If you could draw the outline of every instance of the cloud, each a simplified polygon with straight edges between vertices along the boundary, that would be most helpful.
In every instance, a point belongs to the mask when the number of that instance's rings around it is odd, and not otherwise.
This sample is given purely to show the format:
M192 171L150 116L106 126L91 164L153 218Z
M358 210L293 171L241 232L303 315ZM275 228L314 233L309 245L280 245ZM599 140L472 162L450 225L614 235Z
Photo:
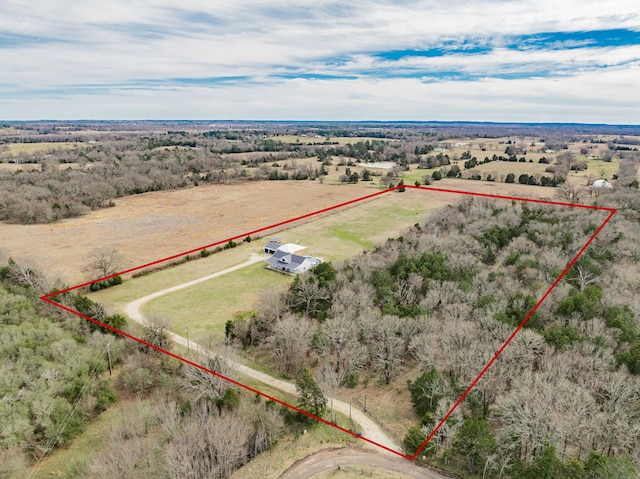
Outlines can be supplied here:
M428 119L469 119L464 112L482 112L486 120L521 118L521 107L532 117L567 109L604 115L605 106L590 110L587 102L605 92L610 106L607 117L616 115L613 105L635 104L640 92L615 86L640 70L640 18L634 1L612 0L603 10L601 2L569 0L529 0L425 1L357 0L348 3L325 0L307 4L292 1L242 0L231 2L152 0L145 2L86 0L82 2L32 0L27 10L20 0L4 0L0 8L0 109L4 118L161 118L187 118L207 110L209 118L270 118L307 118L310 112L318 111L318 117L343 119L351 113L367 118L386 118ZM433 93L453 101L477 90L485 93L468 99L477 103L454 111L462 116L451 118L446 108L419 109L415 99L434 106ZM541 96L522 95L524 87L550 93L560 105L546 105ZM497 94L490 86L494 84L508 101L498 106L483 96ZM620 108L620 122L638 122L627 108ZM584 105L570 99L573 91L580 91ZM583 85L598 87L589 96ZM409 101L400 89L412 93Z

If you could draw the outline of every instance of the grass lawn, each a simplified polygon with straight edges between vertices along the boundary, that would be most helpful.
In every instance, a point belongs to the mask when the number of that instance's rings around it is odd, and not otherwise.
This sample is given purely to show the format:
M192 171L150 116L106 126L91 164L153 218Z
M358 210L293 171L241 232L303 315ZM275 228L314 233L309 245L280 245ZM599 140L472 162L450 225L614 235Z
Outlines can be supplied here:
M40 142L36 143L14 143L8 144L9 152L13 154L22 153L32 153L57 149L69 149L81 146L85 146L87 145L82 143L52 142Z
M199 343L210 336L216 341L224 339L224 323L237 313L251 309L258 299L261 291L278 287L285 287L293 281L293 277L266 270L265 264L261 262L225 275L161 297L147 304L142 310L144 315L159 314L169 318L171 329L184 337L184 329L188 328L190 338Z
M442 168L440 167L428 169L420 169L415 166L417 165L411 165L411 171L405 171L400 173L401 178L403 179L405 184L409 185L413 185L417 180L420 184L424 184L424 176L430 176L436 171L440 170ZM397 181L393 182L397 184Z
M122 285L95 292L90 294L91 299L100 303L122 308L129 302L154 292L229 268L248 260L251 254L261 252L262 241L247 243L239 243L237 247L219 252L204 258L200 257L199 252L191 256L197 259L182 264L151 273L142 277L126 279Z
M586 161L588 165L587 170L576 172L572 171L569 175L570 177L583 178L587 178L592 175L595 178L603 178L608 180L612 180L614 174L618 172L620 160L616 158L610 162L602 160L578 156L576 161Z
M328 261L338 262L349 258L384 241L388 238L400 235L415 223L424 221L426 211L442 205L443 195L408 190L404 193L393 193L293 227L276 233L286 242L293 242L308 247L299 254L322 256ZM265 269L263 262L245 268L157 299L146 305L144 313L160 313L168 317L175 332L184 336L184 327L188 328L190 337L196 341L213 334L215 338L223 339L225 322L238 312L253 308L262 291L275 287L286 288L294 278ZM90 294L91 299L107 306L110 311L122 310L126 304L145 295L222 270L246 261L252 253L259 252L267 237L257 241L239 244L236 248L227 250L138 278L125 280L122 285Z

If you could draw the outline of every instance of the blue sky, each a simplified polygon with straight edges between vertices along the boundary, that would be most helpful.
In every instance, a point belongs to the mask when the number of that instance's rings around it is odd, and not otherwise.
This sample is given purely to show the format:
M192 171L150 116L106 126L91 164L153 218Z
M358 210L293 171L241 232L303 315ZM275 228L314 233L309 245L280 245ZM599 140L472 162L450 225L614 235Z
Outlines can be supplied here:
M322 120L449 120L612 123L640 124L640 8L635 0L539 0L407 1L368 0L303 2L254 0L217 1L187 0L82 0L1 0L0 5L0 119L267 119Z

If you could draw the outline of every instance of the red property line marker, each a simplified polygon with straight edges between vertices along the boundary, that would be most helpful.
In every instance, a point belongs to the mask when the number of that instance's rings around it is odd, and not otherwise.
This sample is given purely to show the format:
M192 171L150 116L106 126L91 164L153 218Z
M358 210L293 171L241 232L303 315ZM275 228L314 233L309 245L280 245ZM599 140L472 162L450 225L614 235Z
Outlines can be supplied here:
M364 441L411 461L415 459L482 377L548 296L606 225L616 212L616 208L609 208L545 200L463 191L426 186L400 185L398 186L296 217L203 246L142 265L41 296L40 299L50 304L123 336L229 382L252 393L259 395ZM231 241L289 224L366 200L403 188L407 188L496 199L589 209L610 212L607 217L527 315L460 397L415 453L411 456L395 450L328 421L272 396L220 374L203 366L164 349L158 347L132 335L89 317L69 307L54 301L50 298L91 284L136 271Z

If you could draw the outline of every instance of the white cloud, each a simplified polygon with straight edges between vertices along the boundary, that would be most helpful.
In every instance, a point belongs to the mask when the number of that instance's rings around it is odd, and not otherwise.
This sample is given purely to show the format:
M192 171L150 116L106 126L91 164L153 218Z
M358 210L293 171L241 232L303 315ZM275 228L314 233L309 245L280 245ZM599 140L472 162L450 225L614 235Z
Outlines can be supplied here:
M215 2L204 0L48 1L3 0L0 6L0 113L3 118L192 118L420 119L519 120L638 122L628 105L638 105L640 93L626 83L639 74L640 46L522 51L500 47L502 37L524 34L622 28L640 30L640 19L636 1L612 0L603 8L601 1L555 0L404 1L358 0L349 3L321 0L304 5L297 1L243 0ZM370 55L378 51L430 48L448 41L462 41L479 37L497 47L483 55L447 55L431 58L405 58L393 62ZM254 81L243 86L227 82L208 88L178 84L158 90L175 78L207 78L249 76ZM359 76L358 80L278 80L273 76L295 72ZM547 69L564 74L564 78L498 80L489 78L498 73L544 74ZM440 70L488 78L472 82L440 81ZM382 77L414 72L432 78L433 83L423 83L419 79L375 78L374 70ZM596 104L597 98L604 98L607 104ZM135 85L136 91L122 90Z

